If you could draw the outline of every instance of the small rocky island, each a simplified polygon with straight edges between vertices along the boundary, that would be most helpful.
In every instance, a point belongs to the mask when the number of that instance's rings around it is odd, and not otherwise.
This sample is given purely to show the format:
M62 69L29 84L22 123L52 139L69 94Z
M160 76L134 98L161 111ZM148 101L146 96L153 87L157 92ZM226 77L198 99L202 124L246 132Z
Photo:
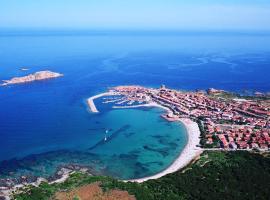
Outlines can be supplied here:
M50 71L41 71L25 76L19 77L15 77L9 80L3 80L4 83L0 85L2 85L3 86L15 84L19 84L26 83L30 82L43 80L48 79L57 78L63 76L63 74L58 73Z

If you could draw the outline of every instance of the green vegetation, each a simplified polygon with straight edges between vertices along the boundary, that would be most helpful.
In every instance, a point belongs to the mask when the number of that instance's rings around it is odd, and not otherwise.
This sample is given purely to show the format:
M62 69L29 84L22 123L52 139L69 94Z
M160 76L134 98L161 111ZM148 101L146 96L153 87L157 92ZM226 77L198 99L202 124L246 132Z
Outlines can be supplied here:
M221 93L216 94L212 94L208 96L213 99L218 99L222 101L222 100L225 101L236 99L243 99L255 101L265 101L270 100L270 96L269 94L265 94L261 96L249 95L242 95L238 93L235 93L226 91Z
M241 151L233 152L226 152L210 151L202 154L201 158L181 171L173 173L156 180L151 180L141 184L135 183L126 183L107 177L95 177L80 173L74 173L66 182L59 184L54 184L50 185L46 183L42 183L39 187L32 187L25 188L21 194L14 195L14 198L20 200L43 200L51 198L56 191L67 190L83 185L99 181L104 190L108 190L116 188L127 191L131 194L135 195L138 200L159 200L204 199L269 199L270 193L270 159L269 154L250 153Z
M213 134L212 139L213 139L213 143L212 144L208 144L207 141L206 136L207 132L204 128L203 121L203 117L199 117L196 121L200 130L200 143L201 147L206 148L218 148L220 147L219 140L216 135L217 134Z
M64 183L54 184L49 184L45 182L41 183L39 187L29 186L26 187L21 191L17 194L14 195L13 199L20 200L46 200L51 199L56 192L61 191L66 191L85 185L97 182L100 182L102 187L105 191L117 188L122 190L126 190L130 192L130 194L134 194L138 199L148 199L151 194L151 191L147 189L136 183L125 183L114 179L109 177L97 176L90 176L86 173L76 172L71 175Z
M79 197L78 198L77 196L72 199L74 200L80 200Z
M236 98L241 98L241 95L236 93L228 92L224 91L226 92L223 92L215 94L210 94L209 97L212 97L214 99L219 98L217 99L223 100L221 99L226 100L230 100Z

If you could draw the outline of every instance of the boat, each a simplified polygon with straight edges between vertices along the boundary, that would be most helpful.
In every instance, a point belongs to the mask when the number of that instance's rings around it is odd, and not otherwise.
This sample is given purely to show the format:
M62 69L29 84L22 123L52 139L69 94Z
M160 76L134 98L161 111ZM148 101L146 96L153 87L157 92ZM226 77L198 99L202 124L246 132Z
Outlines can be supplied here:
M110 130L106 129L105 134L104 141L107 141L107 134L109 131Z

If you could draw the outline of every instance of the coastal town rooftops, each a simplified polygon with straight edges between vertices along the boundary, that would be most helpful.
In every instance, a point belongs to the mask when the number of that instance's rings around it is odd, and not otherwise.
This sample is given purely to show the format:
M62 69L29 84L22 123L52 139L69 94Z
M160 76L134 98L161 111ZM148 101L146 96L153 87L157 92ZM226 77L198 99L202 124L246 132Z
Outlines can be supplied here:
M205 129L211 134L215 134L219 133L224 135L224 137L218 137L224 148L235 148L236 144L240 148L253 148L249 145L251 141L255 141L259 144L268 144L269 136L267 132L266 133L257 135L255 128L266 128L270 126L269 118L265 117L270 113L270 108L269 104L260 101L256 101L241 99L237 99L225 100L221 98L215 98L210 95L214 94L227 93L226 91L213 89L214 88L208 90L208 94L195 92L186 92L169 89L162 85L159 89L150 89L135 85L129 86L120 86L113 88L118 92L128 95L134 100L140 100L146 96L150 103L152 101L167 106L173 113L177 113L178 117L183 116L187 116L193 119L199 119L205 121ZM240 126L236 129L232 127L235 124L247 125L248 127ZM226 128L217 125L220 124L231 125ZM256 134L257 140L252 139L251 134ZM166 115L164 117L171 120L171 117ZM212 138L208 141L211 143Z

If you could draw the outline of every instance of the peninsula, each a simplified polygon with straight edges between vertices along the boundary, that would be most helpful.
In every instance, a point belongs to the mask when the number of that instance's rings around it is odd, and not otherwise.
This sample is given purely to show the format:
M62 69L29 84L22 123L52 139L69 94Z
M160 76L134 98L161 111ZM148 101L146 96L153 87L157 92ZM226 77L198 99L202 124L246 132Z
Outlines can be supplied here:
M166 109L168 113L161 116L169 121L178 121L184 119L192 120L200 129L200 146L205 149L226 150L250 150L269 151L270 147L270 98L268 95L252 96L243 96L222 90L217 90L212 88L206 91L185 92L166 88L164 85L159 88L147 88L139 86L119 86L110 89L109 94L113 94L113 97L107 99L104 103L114 103L113 108L132 108L146 106L158 106Z
M119 86L110 88L108 92L88 98L88 103L89 107L92 112L99 112L94 103L94 100L103 96L104 102L112 104L112 108L118 109L122 109L142 107L159 107L164 109L168 112L160 116L169 121L180 121L186 128L189 140L184 149L172 164L168 168L161 172L152 176L127 181L142 182L152 179L157 179L167 174L172 173L184 167L199 156L205 150L212 150L233 151L237 150L246 151L250 151L254 150L261 151L269 151L270 147L270 100L268 96L257 97L253 96L245 97L222 90L217 90L212 88L206 91L186 92L166 88L163 84L160 88L148 88L140 86Z
M50 71L41 71L25 76L19 77L15 77L9 80L3 80L4 83L1 84L1 86L5 86L15 84L21 84L35 81L39 81L47 79L57 78L63 76L63 74L58 73Z

